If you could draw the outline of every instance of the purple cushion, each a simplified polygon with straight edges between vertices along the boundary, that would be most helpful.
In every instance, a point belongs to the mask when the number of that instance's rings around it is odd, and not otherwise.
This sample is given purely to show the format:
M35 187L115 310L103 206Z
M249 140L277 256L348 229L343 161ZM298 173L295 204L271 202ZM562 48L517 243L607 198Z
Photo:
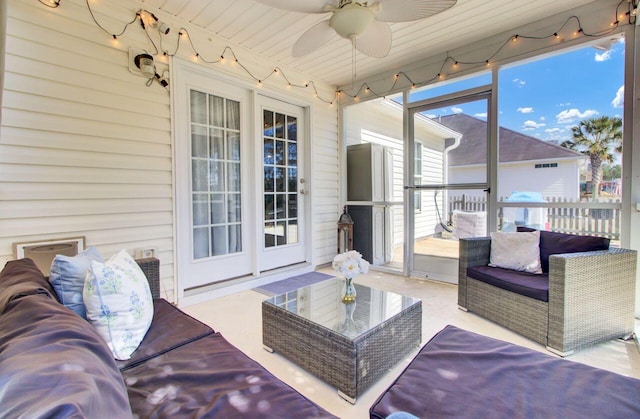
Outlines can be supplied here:
M46 294L57 300L57 295L49 282L44 275L32 260L27 258L7 262L0 273L0 299L3 305L7 303L10 297L14 297L16 293L24 295L39 293Z
M125 385L106 344L89 323L45 293L37 292L32 294L16 295L9 299L0 318L0 417L47 417L130 418L131 414ZM12 271L11 280L24 279L29 283L41 285L41 271L30 277L27 271L34 272L26 263L24 271L12 270L20 264L11 264L10 271L3 270L2 281L10 282L8 276Z
M593 251L602 250L607 250L609 247L610 240L602 237L586 236L582 236L560 233L545 231L541 231L540 247L541 261L543 272L549 272L549 255L558 254Z
M640 417L640 405L637 400L640 393L640 380L558 358L529 349L473 333L448 325L429 341L397 379L370 408L370 418L385 418L395 411L406 411L421 418L622 418Z
M547 274L535 274L496 267L482 266L467 267L467 276L499 288L542 301L548 302L548 298L549 282Z
M549 270L549 255L558 254L605 250L609 248L610 241L608 238L589 236L582 236L570 234L553 232L541 230L540 243L540 252L542 271L546 274ZM518 227L519 232L533 231L535 230L527 227Z
M274 376L227 341L218 333L213 333L165 353L144 363L122 371L128 388L130 402L135 415L139 417L168 417L265 418L329 418L333 416Z
M166 352L194 341L204 336L214 333L213 329L185 313L164 299L156 299L154 302L154 314L153 321L148 331L140 344L129 360L123 361L116 361L121 371L136 366L160 355Z

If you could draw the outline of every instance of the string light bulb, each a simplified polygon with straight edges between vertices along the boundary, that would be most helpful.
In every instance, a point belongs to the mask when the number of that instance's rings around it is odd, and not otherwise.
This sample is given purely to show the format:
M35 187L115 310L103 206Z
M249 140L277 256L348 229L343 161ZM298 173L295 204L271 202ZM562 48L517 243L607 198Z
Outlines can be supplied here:
M158 27L161 33L166 35L169 31L169 27L165 23L161 27L161 23L153 13L143 9L137 11L133 20L125 24L121 33L112 33L103 27L96 19L91 9L89 0L87 0L87 6L95 24L112 38L112 44L119 46L119 37L125 33L129 25L139 20L142 26L146 31L145 21L152 27ZM224 55L227 49L230 49L234 59L231 64L237 64L262 86L262 81L253 76L249 70L240 62L228 45L216 61L208 61L200 56L187 30L183 27L178 32L177 46L173 54L163 49L156 48L156 55L162 53L161 57L174 56L178 53L180 42L186 34L189 38L191 47L195 54L193 58L196 63L199 59L206 64L224 63L226 61ZM629 24L635 24L636 20L630 17L637 15L638 0L627 0L630 5L627 11L620 15L616 12L615 20L609 26L617 27L627 19ZM562 31L571 19L575 19L579 27L573 34L575 36L582 35L586 37L602 37L605 31L593 33L585 33L577 16L571 16L559 30ZM283 78L287 83L287 87L308 88L313 83L314 97L320 97L313 81L305 82L304 85L292 84L281 70L275 68L265 80L273 74L283 73ZM448 55L436 77L421 82L418 84L427 84L437 78L442 79L446 77L446 73L442 73L447 61L454 59ZM37 0L46 7L58 8L62 0ZM417 85L404 72L400 71L392 76L395 81L399 80L400 74L404 76L411 85L411 89L415 89ZM515 43L519 38L530 39L544 39L550 36L538 37L515 34L509 39ZM492 66L490 60L497 56L501 49L507 44L508 40L485 62L487 67ZM324 102L332 105L343 92L338 90L331 101L320 98ZM373 90L364 82L359 89L364 89L368 95ZM480 65L482 61L462 63L469 65ZM553 36L557 39L561 39L559 32L554 32ZM453 68L457 68L460 64L457 60L453 62ZM355 101L359 101L359 95L351 96ZM386 97L386 95L379 95L374 92L375 97ZM613 29L606 32L611 33Z
M55 8L59 7L60 3L61 0L39 0L40 3L46 6L51 8Z

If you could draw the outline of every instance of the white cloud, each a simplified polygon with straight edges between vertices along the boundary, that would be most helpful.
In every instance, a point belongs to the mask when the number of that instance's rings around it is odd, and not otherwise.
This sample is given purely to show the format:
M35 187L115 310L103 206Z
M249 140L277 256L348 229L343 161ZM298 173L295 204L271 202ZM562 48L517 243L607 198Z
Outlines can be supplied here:
M614 108L622 108L624 104L624 85L618 89L618 90L615 97L612 101L611 103Z
M567 103L561 103L557 105L560 107L567 107L571 105L571 102L565 102Z
M541 117L540 118L541 121L545 121L547 119L543 116Z
M557 123L562 124L567 124L575 122L579 120L591 117L599 114L599 112L595 110L588 110L581 112L577 109L573 108L571 109L562 111L556 115Z
M458 114L463 113L463 109L459 107L451 107L450 109L454 114Z
M475 117L480 118L487 118L487 112L481 112L483 113L478 113L474 114Z
M546 124L544 123L540 123L530 120L528 120L524 122L523 126L523 130L532 130L546 126Z
M595 61L598 62L602 62L606 61L610 59L612 54L612 50L611 49L600 53L595 52Z
M523 114L526 114L531 113L534 111L532 107L521 107L517 108L517 111Z
M433 119L437 118L438 115L434 114L426 114L426 117L430 118L428 119Z
M516 78L512 80L518 87L521 87L525 85L526 83L525 81L518 78Z
M551 128L545 129L545 133L550 134L554 134L564 131L560 128L556 127L555 128Z

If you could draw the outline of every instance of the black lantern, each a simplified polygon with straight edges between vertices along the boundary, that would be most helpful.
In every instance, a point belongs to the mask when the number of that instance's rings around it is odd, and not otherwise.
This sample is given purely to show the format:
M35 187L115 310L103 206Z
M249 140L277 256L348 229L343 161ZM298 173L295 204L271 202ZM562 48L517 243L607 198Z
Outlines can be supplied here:
M353 227L354 223L351 217L347 211L347 206L344 206L343 213L340 217L338 223L337 250L338 254L351 250L353 250Z

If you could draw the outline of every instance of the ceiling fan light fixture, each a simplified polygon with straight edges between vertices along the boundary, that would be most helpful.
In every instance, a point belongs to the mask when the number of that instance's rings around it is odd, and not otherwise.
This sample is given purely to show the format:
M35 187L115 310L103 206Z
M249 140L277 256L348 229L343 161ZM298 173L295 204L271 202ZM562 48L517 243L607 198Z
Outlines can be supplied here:
M329 24L339 35L345 38L350 39L356 38L364 32L375 18L374 11L366 6L354 2L346 5L339 9L336 9L331 18Z

